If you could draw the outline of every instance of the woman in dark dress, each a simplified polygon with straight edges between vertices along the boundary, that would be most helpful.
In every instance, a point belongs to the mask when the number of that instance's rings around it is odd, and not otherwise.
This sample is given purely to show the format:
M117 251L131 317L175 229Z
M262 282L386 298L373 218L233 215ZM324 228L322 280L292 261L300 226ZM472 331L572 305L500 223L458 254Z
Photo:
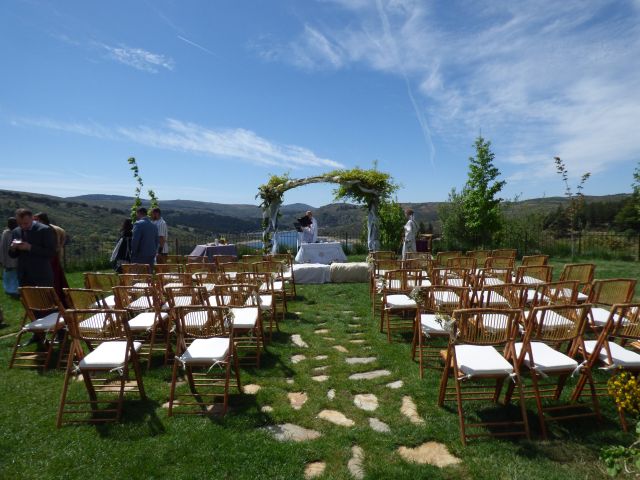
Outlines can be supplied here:
M131 219L126 219L123 223L120 233L120 237L112 255L111 262L112 260L113 267L117 273L122 273L122 264L131 262L131 245L133 226Z

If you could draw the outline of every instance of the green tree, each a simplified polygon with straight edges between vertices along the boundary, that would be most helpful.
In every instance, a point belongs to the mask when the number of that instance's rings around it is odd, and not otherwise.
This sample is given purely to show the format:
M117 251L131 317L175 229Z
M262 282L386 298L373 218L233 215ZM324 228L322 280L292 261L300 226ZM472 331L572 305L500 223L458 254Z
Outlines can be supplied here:
M471 240L467 235L465 224L465 218L463 202L463 195L459 193L453 188L449 194L447 202L441 204L438 211L442 226L443 243L440 245L444 249L451 249L455 250L460 249L465 250L471 248Z
M396 200L385 200L381 202L379 209L379 222L381 249L397 251L400 247L402 237L403 227L406 221L404 210L400 204Z
M497 196L507 182L496 180L500 175L498 168L493 163L495 156L491 149L491 143L480 136L475 140L476 157L469 157L469 165L468 178L462 194L463 198L462 202L465 220L465 225L468 237L474 238L483 246L489 246L495 233L501 229L501 218L500 203L502 199Z
M569 199L569 204L566 210L570 226L571 244L572 258L575 258L575 253L576 233L580 234L584 226L583 216L584 202L583 188L585 183L589 178L591 174L587 172L582 175L580 180L577 185L575 194L569 185L568 176L568 171L565 164L558 155L554 159L556 166L556 172L560 175L565 186L565 196Z

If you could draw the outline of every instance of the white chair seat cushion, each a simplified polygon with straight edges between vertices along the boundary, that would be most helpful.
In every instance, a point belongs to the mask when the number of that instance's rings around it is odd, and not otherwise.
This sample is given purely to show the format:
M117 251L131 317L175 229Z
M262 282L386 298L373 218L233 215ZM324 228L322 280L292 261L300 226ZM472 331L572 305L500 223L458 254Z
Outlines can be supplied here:
M260 307L264 310L270 310L272 307L273 303L273 299L272 295L260 295ZM252 299L248 299L247 301L247 305L252 305L253 301Z
M107 317L106 313L101 312L87 318L79 323L80 330L91 331L100 331L105 328L105 324Z
M185 285L181 282L172 282L164 285L164 289L171 288L175 288L182 287Z
M91 369L111 369L125 366L124 365L127 341L108 341L100 344L80 361L79 366L80 370ZM138 352L141 346L141 342L133 342L134 351Z
M153 327L156 320L156 316L155 312L145 312L137 315L129 321L129 326L132 331L145 331ZM166 321L170 315L164 312L160 314L161 319Z
M435 314L421 314L420 319L421 324L423 332L430 334L441 335L448 335L449 332L439 323L437 319Z
M255 327L258 319L258 307L247 307L241 308L237 307L229 309L233 315L233 327L240 329L249 329Z
M531 345L533 361L533 366L528 354L525 355L523 362L529 368L535 368L536 370L548 373L571 371L578 367L578 362L566 355L552 348L546 344L541 342L532 342ZM515 343L515 350L516 356L520 356L523 345L522 341Z
M215 284L211 283L204 283L206 284L202 284L202 285L207 291L208 292L212 292L215 288Z
M208 365L218 361L223 361L227 356L229 349L229 339L225 338L215 337L216 338L195 339L183 354L181 355L180 360L186 364L203 364Z
M436 305L455 305L459 303L460 299L459 295L452 291L434 291L434 298Z
M145 288L151 286L149 283L145 282L140 282L136 283L132 286L139 288Z
M55 326L59 316L59 312L53 312L41 318L27 324L23 328L24 330L33 331L47 331L52 330ZM61 324L65 324L62 318L61 320Z
M533 277L526 275L522 277L521 282L522 283L530 285L535 285L545 283L543 280Z
M105 304L107 308L114 308L116 307L116 303L115 296L113 295L109 295L103 299L104 303ZM96 302L91 305L91 308L103 308L103 306L102 302Z
M508 306L509 302L507 298L495 292L491 291L483 291L481 296L482 304L489 306L495 305L504 306Z
M572 328L576 323L552 310L547 310L544 316L543 330L549 330L559 328ZM536 321L539 323L541 316L542 311L536 311ZM529 312L527 312L528 317Z
M580 302L586 302L588 299L588 295L585 294L581 292L578 292L577 297L577 301Z
M152 302L148 297L144 296L142 296L137 299L129 304L126 308L131 309L145 309L152 308Z
M636 368L640 367L640 354L625 348L613 342L609 342L609 347L614 365L629 368ZM585 348L588 355L592 354L595 348L597 341L595 340L585 341ZM609 363L608 356L604 347L603 347L599 354L599 359L604 363L608 365Z
M395 294L386 296L386 303L385 307L389 309L414 308L418 308L416 302L408 296L403 294Z
M593 317L593 321L595 325L601 328L605 326L609 318L610 312L609 310L599 307L591 307L591 313ZM629 321L623 320L623 325ZM615 315L616 321L619 315Z
M456 357L459 369L462 373L471 377L476 376L493 376L500 375L509 376L513 371L513 366L492 346L464 345L455 345Z

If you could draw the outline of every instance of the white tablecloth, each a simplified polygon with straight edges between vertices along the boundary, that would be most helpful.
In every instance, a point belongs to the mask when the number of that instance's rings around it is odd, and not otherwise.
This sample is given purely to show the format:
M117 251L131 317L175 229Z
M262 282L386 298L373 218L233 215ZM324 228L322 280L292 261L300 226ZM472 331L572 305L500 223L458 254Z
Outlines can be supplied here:
M334 262L346 262L347 259L339 242L329 242L327 243L304 243L301 245L295 258L295 262L300 264L307 263L316 263L329 265Z
M321 264L297 264L293 266L294 277L296 284L318 284L331 282L331 271L329 265Z

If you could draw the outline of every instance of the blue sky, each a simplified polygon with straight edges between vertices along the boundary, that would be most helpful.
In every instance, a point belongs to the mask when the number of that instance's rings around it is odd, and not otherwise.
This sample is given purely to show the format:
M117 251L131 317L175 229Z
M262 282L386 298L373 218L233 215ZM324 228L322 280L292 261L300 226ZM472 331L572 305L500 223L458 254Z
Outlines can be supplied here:
M0 3L0 166L0 188L69 196L90 193L132 194L135 186L126 159L136 156L144 182L163 199L181 198L226 203L253 203L257 187L273 173L304 177L343 167L371 167L377 159L379 169L391 173L402 186L397 195L402 202L445 200L451 188L463 186L474 139L480 133L492 142L497 164L506 182L503 198L561 195L564 188L554 170L553 156L564 158L574 185L582 172L592 172L584 193L597 195L630 191L632 172L640 157L640 1L484 1L338 0L242 1L132 0L111 2L8 0ZM285 203L329 204L332 186L313 185L287 193Z

